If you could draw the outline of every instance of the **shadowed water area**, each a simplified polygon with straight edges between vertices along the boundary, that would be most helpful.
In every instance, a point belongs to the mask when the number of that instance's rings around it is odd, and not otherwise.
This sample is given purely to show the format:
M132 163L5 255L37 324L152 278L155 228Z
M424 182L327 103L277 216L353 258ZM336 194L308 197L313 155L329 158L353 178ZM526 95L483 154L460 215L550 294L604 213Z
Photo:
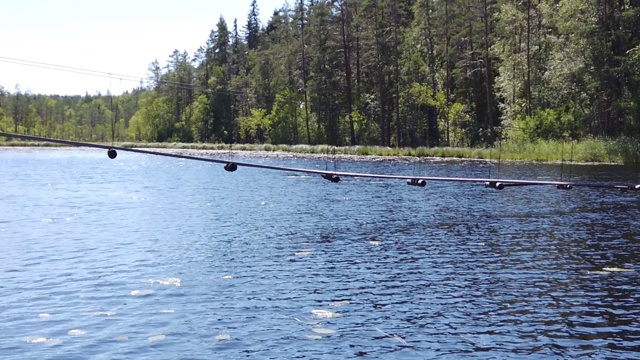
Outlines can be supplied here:
M429 183L425 188L411 187L398 180L346 179L335 185L317 176L244 168L229 174L219 165L125 153L110 161L104 151L76 149L4 149L0 155L0 359L175 359L273 359L290 358L313 359L377 358L399 359L456 358L501 359L528 358L633 358L640 352L640 193L597 189L558 190L553 187L519 187L496 191L479 184ZM429 162L425 163L346 161L328 164L320 159L234 158L241 161L307 168L412 175L476 177L497 176L497 167L480 162ZM575 181L638 183L633 169L616 166L572 165L570 174ZM502 164L499 175L504 178L559 180L560 165Z

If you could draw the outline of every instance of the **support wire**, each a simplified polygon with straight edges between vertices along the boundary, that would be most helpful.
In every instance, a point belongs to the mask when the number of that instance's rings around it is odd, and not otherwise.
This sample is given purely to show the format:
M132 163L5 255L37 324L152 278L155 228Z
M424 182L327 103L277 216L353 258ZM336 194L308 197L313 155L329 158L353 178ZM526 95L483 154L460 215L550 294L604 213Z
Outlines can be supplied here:
M513 179L468 178L462 177L428 177L422 176L418 178L405 175L395 175L364 173L338 172L333 172L301 168L287 167L241 162L233 162L239 167L244 167L282 171L315 174L324 176L329 175L364 178L393 179L399 179L403 180L412 179L421 179L427 181L436 181L470 183L476 183L493 184L495 188L501 189L498 184L503 188L506 186L523 186L544 185L615 189L624 191L629 190L640 191L640 184L632 185L601 183L578 183L558 181L525 180ZM126 148L93 143L75 141L11 133L0 132L0 136L25 140L40 141L60 144L63 145L94 148L108 150L116 150L141 154L161 156L181 159L199 161L227 165L229 162L225 160L172 153L147 150L135 148Z

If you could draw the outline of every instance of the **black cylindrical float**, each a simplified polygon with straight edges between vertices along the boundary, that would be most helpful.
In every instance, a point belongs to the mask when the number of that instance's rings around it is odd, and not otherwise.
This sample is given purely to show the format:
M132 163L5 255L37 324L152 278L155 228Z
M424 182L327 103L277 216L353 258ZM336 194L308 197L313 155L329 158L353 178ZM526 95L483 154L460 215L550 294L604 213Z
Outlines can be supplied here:
M485 187L491 188L499 190L503 190L505 186L505 185L499 182L485 182Z
M115 159L117 157L117 153L115 149L109 149L107 153L109 158L111 159Z
M340 179L337 175L333 174L323 174L322 177L327 180L331 181L333 183L337 183L341 180Z
M233 163L234 162L230 162L226 164L225 163L224 169L229 172L234 172L236 171L238 167L237 164Z
M415 186L423 187L426 186L426 181L423 179L409 179L407 182L408 185Z

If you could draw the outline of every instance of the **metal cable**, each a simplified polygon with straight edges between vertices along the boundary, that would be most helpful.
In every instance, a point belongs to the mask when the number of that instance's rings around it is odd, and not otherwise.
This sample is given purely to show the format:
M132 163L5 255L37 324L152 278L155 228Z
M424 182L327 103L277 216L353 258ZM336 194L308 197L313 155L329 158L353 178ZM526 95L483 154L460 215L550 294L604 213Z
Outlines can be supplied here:
M178 154L133 148L128 148L83 142L11 133L0 132L0 136L25 140L40 141L80 147L85 147L109 150L115 150L143 154L214 163L226 165L232 163L239 167L244 167L321 175L327 179L334 176L365 178L435 181L448 182L483 183L488 187L500 189L511 186L521 186L548 185L567 190L573 187L602 188L609 189L640 191L640 184L634 185L595 183L580 183L557 181L524 180L512 179L473 178L451 177L433 177L397 175L327 171L288 167L240 162Z

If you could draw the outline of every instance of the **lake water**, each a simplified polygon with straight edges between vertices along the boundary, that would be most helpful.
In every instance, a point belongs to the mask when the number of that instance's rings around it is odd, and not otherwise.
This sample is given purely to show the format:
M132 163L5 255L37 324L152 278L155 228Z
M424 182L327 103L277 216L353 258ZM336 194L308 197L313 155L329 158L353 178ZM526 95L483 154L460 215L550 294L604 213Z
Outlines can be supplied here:
M479 184L429 183L426 188L411 187L398 180L345 179L337 185L315 176L246 168L227 174L220 165L125 153L110 161L104 151L77 149L0 149L0 359L215 359L337 359L360 358L406 359L451 358L638 358L640 350L640 193L585 188L563 191L550 187L519 187L496 191ZM318 169L337 166L338 170L412 175L482 177L497 175L498 168L481 162L429 162L425 163L345 161L329 164L321 159L233 158L243 161ZM635 171L620 166L571 166L572 180L636 183ZM500 177L558 180L560 165L500 165Z

